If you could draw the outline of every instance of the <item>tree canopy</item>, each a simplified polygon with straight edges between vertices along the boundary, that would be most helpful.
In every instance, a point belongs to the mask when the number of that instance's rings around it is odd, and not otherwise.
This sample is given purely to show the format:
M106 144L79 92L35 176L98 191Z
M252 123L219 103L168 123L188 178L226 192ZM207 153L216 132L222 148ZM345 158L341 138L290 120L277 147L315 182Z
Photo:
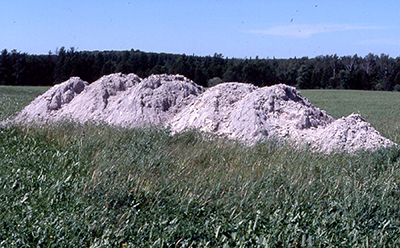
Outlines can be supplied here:
M369 54L365 57L328 55L311 58L306 57L285 59L279 59L241 58L228 58L216 53L212 56L202 56L179 54L151 53L132 49L128 51L78 51L73 46L69 49L62 47L54 52L50 52L46 55L33 55L12 50L13 51L2 50L0 57L0 85L53 85L64 81L73 76L80 76L84 81L92 82L104 75L119 72L127 74L134 73L143 78L153 74L181 74L191 79L202 86L210 86L220 82L240 82L251 83L257 86L267 86L279 83L290 85L305 89L317 89L321 88L332 89L388 90L400 90L400 57L394 58L384 54L379 55Z

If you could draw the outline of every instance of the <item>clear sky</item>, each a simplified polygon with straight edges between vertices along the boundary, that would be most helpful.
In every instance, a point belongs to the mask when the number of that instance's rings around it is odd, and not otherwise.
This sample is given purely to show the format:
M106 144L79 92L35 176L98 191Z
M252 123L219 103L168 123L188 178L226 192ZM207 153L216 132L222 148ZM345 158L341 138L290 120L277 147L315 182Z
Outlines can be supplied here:
M202 55L212 55L216 52L228 57L242 58L259 56L261 58L273 57L282 58L336 54L340 56L357 54L362 57L370 53L379 54L384 53L394 57L400 56L400 1L344 0L327 1L317 0L281 0L277 1L257 0L188 0L184 1L160 0L70 0L66 1L62 0L1 0L0 31L0 49L15 50L32 54L45 54L62 46L67 48L74 47L79 51L88 50L124 50L137 49L149 52L180 53Z

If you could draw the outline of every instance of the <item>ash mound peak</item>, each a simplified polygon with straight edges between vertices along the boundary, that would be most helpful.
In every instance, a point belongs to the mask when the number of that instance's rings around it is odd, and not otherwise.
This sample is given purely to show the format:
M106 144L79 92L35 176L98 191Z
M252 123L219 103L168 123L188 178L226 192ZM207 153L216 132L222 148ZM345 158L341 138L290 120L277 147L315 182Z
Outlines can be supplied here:
M125 75L118 73L105 76L90 84L75 77L53 87L40 96L8 122L17 123L35 123L42 124L60 121L90 122L96 124L102 123L131 128L150 125L170 128L173 133L181 132L192 128L252 144L271 138L291 141L297 146L307 145L318 151L327 153L344 151L353 152L362 149L375 149L397 144L385 138L360 116L355 114L336 120L323 111L314 106L293 87L281 84L261 88L248 84L236 82L219 84L207 90L181 75L151 75L143 80L134 74Z

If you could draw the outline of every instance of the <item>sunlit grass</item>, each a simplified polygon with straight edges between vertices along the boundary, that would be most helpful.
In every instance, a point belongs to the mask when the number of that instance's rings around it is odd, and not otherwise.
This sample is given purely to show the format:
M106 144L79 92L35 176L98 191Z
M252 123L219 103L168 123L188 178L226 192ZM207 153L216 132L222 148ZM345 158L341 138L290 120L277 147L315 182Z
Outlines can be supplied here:
M400 233L399 202L400 150L383 150L372 153L361 153L354 156L339 154L329 156L292 150L285 145L274 142L248 147L224 139L206 140L195 131L172 137L164 130L129 130L106 127L98 127L64 124L56 127L30 128L7 127L1 130L0 157L1 161L0 230L1 243L16 247L30 244L49 245L53 242L60 246L120 245L124 243L131 247L157 245L173 246L179 241L180 246L220 246L224 244L261 246L265 244L289 246L295 243L309 245L329 244L333 247L343 244L350 246L368 244L397 244Z

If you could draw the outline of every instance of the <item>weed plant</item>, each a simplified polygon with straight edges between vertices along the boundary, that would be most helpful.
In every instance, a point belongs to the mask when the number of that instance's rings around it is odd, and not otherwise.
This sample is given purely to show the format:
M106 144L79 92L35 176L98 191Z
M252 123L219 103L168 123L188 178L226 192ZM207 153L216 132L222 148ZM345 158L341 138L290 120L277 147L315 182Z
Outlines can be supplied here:
M400 245L400 192L398 187L400 176L400 149L396 148L379 150L375 152L360 152L354 155L343 154L327 155L291 149L289 144L283 144L272 141L247 147L233 141L203 136L194 130L170 137L168 131L152 128L131 130L109 127L60 123L59 125L44 127L28 127L8 126L0 129L0 247L262 247L392 247Z

